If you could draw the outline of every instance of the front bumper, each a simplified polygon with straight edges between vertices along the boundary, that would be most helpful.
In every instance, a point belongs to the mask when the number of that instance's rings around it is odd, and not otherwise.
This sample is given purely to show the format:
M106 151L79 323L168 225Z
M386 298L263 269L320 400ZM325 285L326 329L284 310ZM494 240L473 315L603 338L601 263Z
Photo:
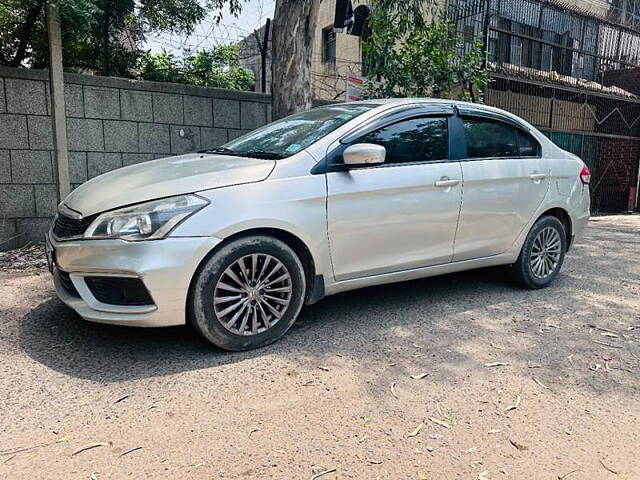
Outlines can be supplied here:
M56 241L50 231L48 237L55 252L55 264L53 275L56 292L59 298L86 320L102 323L131 326L152 327L181 325L186 323L186 305L189 286L197 267L205 257L221 240L213 237L169 237L161 240L134 242L119 240L90 240ZM137 278L143 282L153 301L151 305L113 305L100 302L92 293L84 278L89 276L105 276ZM72 281L75 292L69 290L69 285L63 280ZM68 280L62 277L60 271L68 273Z

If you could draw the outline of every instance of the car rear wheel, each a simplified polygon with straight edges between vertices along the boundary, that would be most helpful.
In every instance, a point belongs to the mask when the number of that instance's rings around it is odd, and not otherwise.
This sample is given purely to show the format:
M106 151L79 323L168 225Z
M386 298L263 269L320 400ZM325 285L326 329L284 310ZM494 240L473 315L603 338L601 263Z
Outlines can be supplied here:
M533 289L543 288L550 284L557 276L562 266L564 260L567 244L565 228L558 218L551 216L544 216L536 221L526 238L517 262L511 266L512 273L516 281L523 286Z
M268 345L283 336L295 321L303 304L306 286L303 266L294 251L280 240L269 236L257 235L239 239L223 247L208 259L198 272L191 296L190 317L197 330L210 342L223 349L237 351L253 349Z

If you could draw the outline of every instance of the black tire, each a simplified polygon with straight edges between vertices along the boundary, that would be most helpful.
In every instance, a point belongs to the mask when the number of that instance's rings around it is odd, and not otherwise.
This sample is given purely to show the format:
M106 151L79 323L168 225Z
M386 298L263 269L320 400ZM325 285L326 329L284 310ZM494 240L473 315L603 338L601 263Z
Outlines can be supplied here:
M521 286L532 289L539 289L548 286L557 276L562 266L565 256L567 245L566 231L563 224L558 218L551 216L544 216L537 220L529 232L526 238L517 261L511 267L511 273L515 281ZM558 233L560 241L560 250L556 265L550 273L541 277L534 272L531 262L531 257L536 239L541 232L549 228L554 230Z
M304 302L306 287L304 270L301 262L293 250L281 240L265 235L255 235L238 239L220 249L204 262L196 273L192 287L188 309L190 320L198 332L217 347L232 351L243 351L262 347L270 344L281 338L293 324L298 316ZM233 332L224 326L214 307L214 292L220 278L231 265L238 260L251 254L267 255L279 260L288 271L290 278L291 295L288 305L279 319L260 333L245 335Z

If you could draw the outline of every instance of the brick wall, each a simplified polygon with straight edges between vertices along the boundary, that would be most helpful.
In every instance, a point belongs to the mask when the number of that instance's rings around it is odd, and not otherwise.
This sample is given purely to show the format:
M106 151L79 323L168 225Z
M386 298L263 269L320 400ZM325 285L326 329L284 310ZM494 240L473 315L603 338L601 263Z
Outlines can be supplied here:
M599 138L598 143L596 177L592 181L594 204L598 206L599 211L610 212L626 211L628 207L630 190L636 186L640 157L640 140L609 138Z
M257 93L163 83L134 81L118 78L66 74L65 79L65 95L71 184L73 188L93 177L117 168L153 159L217 146L271 120L270 96ZM53 145L48 76L47 72L0 67L0 251L42 239L56 208L56 191L54 183Z

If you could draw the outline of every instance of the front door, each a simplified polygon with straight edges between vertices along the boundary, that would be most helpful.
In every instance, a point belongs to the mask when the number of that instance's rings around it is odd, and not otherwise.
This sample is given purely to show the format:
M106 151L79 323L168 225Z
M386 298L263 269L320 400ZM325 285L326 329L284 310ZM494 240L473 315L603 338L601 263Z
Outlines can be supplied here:
M479 117L463 116L453 120L463 123L458 131L464 130L464 138L466 145L466 154L461 163L463 175L463 200L455 246L454 262L500 254L508 250L528 223L546 196L549 184L548 166L545 159L541 158L539 144L530 134L512 125L493 119Z
M373 143L383 145L388 153L384 165L327 173L328 195L328 226L331 255L335 277L338 281L446 263L452 261L453 245L461 202L461 167L459 161L448 161L448 119L444 117L417 117L388 125L366 134L351 143Z

